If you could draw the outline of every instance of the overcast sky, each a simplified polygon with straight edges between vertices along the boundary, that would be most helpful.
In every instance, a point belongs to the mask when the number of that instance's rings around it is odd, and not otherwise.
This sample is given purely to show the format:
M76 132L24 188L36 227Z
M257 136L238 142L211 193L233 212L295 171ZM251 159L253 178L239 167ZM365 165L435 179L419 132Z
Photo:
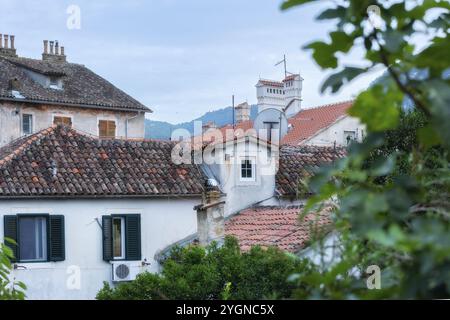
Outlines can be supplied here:
M309 52L302 51L301 47L312 40L323 39L330 28L330 24L314 22L314 18L327 2L317 5L309 5L286 12L279 11L281 0L91 0L56 1L52 0L0 0L0 34L16 34L16 48L20 56L40 58L43 39L58 40L65 48L69 61L85 65L155 111L148 118L176 123L191 120L208 111L231 105L231 95L235 94L237 102L256 103L256 92L254 86L260 77L281 80L283 76L283 68L273 66L286 54L288 61L288 72L301 72L304 79L303 94L303 105L307 107L345 100L367 87L382 71L357 80L337 95L320 95L319 88L327 74L319 69L312 59ZM81 11L81 29L67 29L67 8L71 5L77 5ZM362 65L357 51L346 59L351 64Z

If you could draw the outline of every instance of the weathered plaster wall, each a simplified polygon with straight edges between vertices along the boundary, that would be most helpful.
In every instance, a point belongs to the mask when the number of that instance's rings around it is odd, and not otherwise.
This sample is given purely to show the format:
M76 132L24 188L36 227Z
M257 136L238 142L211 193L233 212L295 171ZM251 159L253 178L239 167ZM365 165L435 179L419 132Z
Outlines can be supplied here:
M49 127L53 124L53 118L55 115L71 117L73 128L93 135L98 135L98 120L116 120L116 137L126 137L126 119L131 118L128 122L128 138L144 138L144 125L145 113L138 114L135 112L117 112L106 110L68 107L64 106L35 105L20 103L0 102L0 147L22 136L22 114L33 114L33 133Z

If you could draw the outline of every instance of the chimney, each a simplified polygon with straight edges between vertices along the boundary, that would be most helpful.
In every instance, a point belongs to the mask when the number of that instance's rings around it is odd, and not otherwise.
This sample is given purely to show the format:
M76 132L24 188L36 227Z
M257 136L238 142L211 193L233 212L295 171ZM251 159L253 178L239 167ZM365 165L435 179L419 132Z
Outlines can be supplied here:
M9 57L17 57L15 46L15 36L13 35L10 36L5 34L4 35L0 34L0 56Z
M51 41L45 40L43 41L44 45L44 50L42 56L42 61L59 62L66 62L66 57L64 47L60 47L58 41ZM50 46L50 51L49 49Z
M213 241L219 242L217 243L222 244L225 236L224 207L225 201L221 201L221 194L215 187L211 186L211 179L207 179L206 186L203 196L203 200L202 203L194 208L197 212L197 231L200 245L205 246L209 245ZM217 183L214 179L214 184L218 184Z
M235 107L235 119L236 123L241 123L241 122L250 120L250 107L247 102L245 102L240 104Z

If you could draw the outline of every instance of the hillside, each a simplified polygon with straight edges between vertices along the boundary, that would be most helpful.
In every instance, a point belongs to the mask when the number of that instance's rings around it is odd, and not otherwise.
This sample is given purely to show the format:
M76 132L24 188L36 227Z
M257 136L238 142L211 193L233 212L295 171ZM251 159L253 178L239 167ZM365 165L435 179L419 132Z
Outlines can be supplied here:
M194 126L194 121L202 121L202 123L206 123L212 121L218 126L222 126L232 123L232 107L228 107L213 111L211 111L206 113L202 116L189 122L187 122L176 124L172 124L167 122L150 120L148 119L145 120L145 138L169 140L172 131L178 128L182 128L186 129L193 134ZM257 105L251 105L251 119L255 118L257 114Z

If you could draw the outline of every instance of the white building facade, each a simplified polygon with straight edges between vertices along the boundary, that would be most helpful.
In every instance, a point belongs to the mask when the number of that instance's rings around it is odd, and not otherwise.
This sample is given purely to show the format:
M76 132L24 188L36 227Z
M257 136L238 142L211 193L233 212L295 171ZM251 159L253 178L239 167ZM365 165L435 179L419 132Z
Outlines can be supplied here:
M260 79L256 85L258 112L271 108L274 108L286 113L287 118L288 117L297 113L301 110L301 102L302 100L301 95L303 78L298 74L293 74L288 76L282 81Z
M171 160L171 152L174 144L170 142L115 140L101 140L61 125L46 129L0 149L0 237L14 240L16 244L5 242L14 252L12 277L25 283L27 287L26 294L28 299L93 299L105 281L113 285L125 281L133 280L138 273L145 271L158 272L159 266L154 258L158 250L197 231L197 216L194 207L201 203L205 182L208 178L197 164L174 164Z
M347 114L347 110L351 107L352 101L343 102L316 107L312 107L306 108L302 106L302 96L303 78L298 74L290 74L281 81L260 79L256 85L256 92L259 114L275 109L283 113L288 120L288 130L282 138L281 144L298 145L335 146L346 146L352 141L362 141L365 134L365 126L356 118L354 118ZM276 116L272 121L275 123L279 122Z
M41 259L21 260L14 263L15 268L11 275L15 280L24 282L27 286L26 293L27 299L94 299L104 282L114 285L121 282L112 281L115 279L113 265L123 264L129 267L130 279L134 279L136 274L144 271L159 272L159 264L153 259L158 250L197 231L197 217L193 207L201 202L201 197L159 197L143 199L127 199L41 200L0 200L1 217L0 222L0 236L3 240L5 227L5 217L17 217L19 229L22 224L23 229L30 230L28 226L35 218L44 219L46 226L50 217L64 216L64 225L63 229L65 244L63 261L48 261L50 252L46 249L41 254ZM125 257L104 260L104 235L102 222L104 216L115 217L138 216L140 223L140 230L132 231L129 227L123 236L124 247L128 245L127 240L133 236L130 232L137 232L134 237L139 237L140 255L139 259ZM19 236L19 242L24 251L31 240L22 235L22 244ZM46 235L50 227L44 226L41 231ZM38 237L39 232L33 232L33 236ZM31 257L28 251L27 258Z

